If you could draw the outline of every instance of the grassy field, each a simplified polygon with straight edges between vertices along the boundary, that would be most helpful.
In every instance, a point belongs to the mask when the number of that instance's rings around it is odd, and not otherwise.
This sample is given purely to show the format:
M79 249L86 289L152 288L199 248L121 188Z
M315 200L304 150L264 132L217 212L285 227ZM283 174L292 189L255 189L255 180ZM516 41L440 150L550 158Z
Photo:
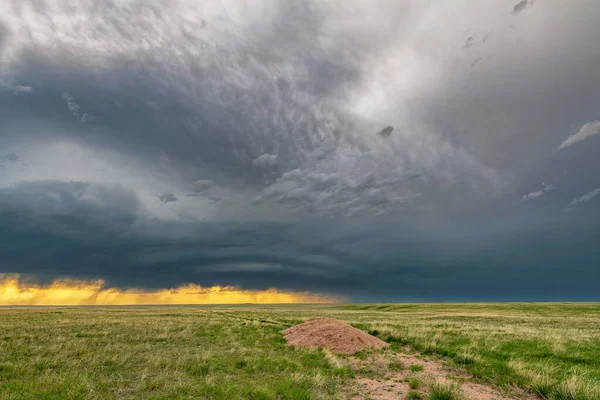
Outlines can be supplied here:
M392 350L406 344L472 374L479 381L507 389L516 385L549 399L600 400L600 304L513 304L401 304L302 306L241 306L0 308L0 399L133 399L193 399L338 399L346 397L344 388L351 384L353 372L327 352L287 348L279 330L311 317L324 315L339 318L371 332L392 343Z

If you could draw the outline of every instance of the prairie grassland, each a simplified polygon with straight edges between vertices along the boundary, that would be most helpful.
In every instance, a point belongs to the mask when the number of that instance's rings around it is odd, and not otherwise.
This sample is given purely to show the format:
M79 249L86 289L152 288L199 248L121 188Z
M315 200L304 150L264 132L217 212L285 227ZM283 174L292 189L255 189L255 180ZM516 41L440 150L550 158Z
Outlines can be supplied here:
M344 378L342 373L331 366L320 351L292 350L279 333L282 326L278 322L262 320L262 312L254 312L248 317L237 317L234 312L210 308L186 307L114 308L102 309L83 307L75 308L0 309L0 399L195 399L199 398L222 399L328 399L339 398L339 385Z
M102 399L106 398L181 399L343 399L354 373L341 358L326 351L294 349L287 346L278 331L314 316L329 316L339 318L392 342L392 350L402 351L401 346L407 345L471 374L479 381L509 390L515 385L549 399L600 400L600 304L413 304L242 306L0 308L0 399Z

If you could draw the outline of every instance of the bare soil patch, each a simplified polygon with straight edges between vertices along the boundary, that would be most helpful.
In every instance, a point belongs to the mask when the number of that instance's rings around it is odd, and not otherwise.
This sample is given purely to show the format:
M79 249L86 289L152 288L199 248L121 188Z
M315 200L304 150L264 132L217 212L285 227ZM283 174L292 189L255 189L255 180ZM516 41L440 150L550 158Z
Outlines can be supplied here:
M353 400L365 399L380 400L405 399L409 391L414 390L419 392L425 400L432 384L445 384L458 386L463 399L470 400L536 400L538 397L515 388L508 393L492 387L472 381L472 378L462 371L446 367L441 361L429 359L417 353L412 353L408 347L400 353L391 351L370 354L365 360L354 356L348 357L349 367L353 369L357 375L353 385L348 388L348 397ZM417 378L421 382L418 388L410 389L408 381ZM422 366L422 371L413 371L409 368L415 365Z
M388 347L390 345L380 339L335 318L321 317L309 320L303 323L289 328L282 331L290 345L302 347L328 349L335 353L344 354L353 354L362 350Z

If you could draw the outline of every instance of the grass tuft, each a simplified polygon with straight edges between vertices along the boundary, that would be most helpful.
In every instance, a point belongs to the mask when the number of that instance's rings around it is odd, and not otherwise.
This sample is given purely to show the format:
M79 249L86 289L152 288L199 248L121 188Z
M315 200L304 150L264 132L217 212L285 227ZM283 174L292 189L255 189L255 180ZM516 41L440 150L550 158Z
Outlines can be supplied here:
M550 397L553 400L585 400L600 399L600 391L595 390L590 384L582 382L577 378L573 377L559 385L558 384Z
M388 366L389 371L396 372L403 371L405 368L404 364L402 362L398 361L393 361L389 363Z
M436 383L430 387L428 399L431 400L458 400L462 399L462 395L458 386L454 384L444 383Z
M424 370L424 366L422 365L414 364L409 367L409 369L410 371L415 372L420 372Z
M420 400L424 399L424 395L420 392L413 390L412 390L408 392L406 396L406 400Z
M418 389L422 384L422 382L420 378L418 377L410 377L408 380L408 385L410 388L411 389Z

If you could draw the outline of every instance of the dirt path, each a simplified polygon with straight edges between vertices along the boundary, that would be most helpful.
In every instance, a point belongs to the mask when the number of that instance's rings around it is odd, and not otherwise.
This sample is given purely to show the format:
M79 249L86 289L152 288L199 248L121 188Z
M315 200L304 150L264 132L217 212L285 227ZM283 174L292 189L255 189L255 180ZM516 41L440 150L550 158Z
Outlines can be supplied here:
M463 372L451 369L445 366L439 361L428 359L411 351L407 348L398 353L392 351L376 352L360 358L353 356L347 358L348 366L357 374L353 384L348 388L347 397L354 400L364 399L379 400L406 399L410 390L420 393L422 400L427 398L431 385L437 384L455 386L465 400L540 400L535 396L524 392L517 388L513 389L510 394L491 387L473 382L468 375ZM412 389L408 386L410 380L413 386L419 385Z
M508 393L473 381L465 372L445 366L441 361L412 352L409 347L402 348L399 352L390 349L388 344L377 338L340 320L332 318L321 317L311 319L282 331L290 345L312 348L323 348L331 364L338 368L345 367L353 372L355 379L346 392L347 397L354 400L364 399L377 400L406 399L415 400L428 398L429 393L434 391L445 392L446 396L437 396L436 398L475 400L536 400L538 398L515 387Z

